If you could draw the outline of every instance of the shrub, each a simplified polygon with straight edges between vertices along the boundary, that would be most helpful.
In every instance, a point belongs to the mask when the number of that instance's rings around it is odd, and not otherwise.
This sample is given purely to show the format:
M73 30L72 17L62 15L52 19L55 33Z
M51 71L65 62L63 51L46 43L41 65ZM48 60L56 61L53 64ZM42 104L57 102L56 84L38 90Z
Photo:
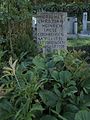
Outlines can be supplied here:
M77 51L69 52L60 51L56 52L58 53L45 55L41 54L37 55L31 62L29 68L25 68L25 72L23 67L22 64L16 64L17 61L13 62L13 61L10 57L9 63L9 67L4 67L4 77L3 75L0 81L1 86L0 89L1 93L0 98L0 118L3 120L56 120L83 120L83 116L85 120L89 120L90 112L90 68L88 64L83 60L80 57L82 53L80 51L76 52Z

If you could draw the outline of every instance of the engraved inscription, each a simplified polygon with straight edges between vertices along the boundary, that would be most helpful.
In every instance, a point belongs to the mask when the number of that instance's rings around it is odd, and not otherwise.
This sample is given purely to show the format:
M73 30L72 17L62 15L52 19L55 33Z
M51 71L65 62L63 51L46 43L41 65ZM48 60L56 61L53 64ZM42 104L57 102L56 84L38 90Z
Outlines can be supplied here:
M40 13L40 11L37 15L37 43L39 43L40 44L44 39L45 43L45 50L47 51L51 51L59 49L66 49L67 47L67 33L66 29L67 19L67 13L61 12L48 12Z

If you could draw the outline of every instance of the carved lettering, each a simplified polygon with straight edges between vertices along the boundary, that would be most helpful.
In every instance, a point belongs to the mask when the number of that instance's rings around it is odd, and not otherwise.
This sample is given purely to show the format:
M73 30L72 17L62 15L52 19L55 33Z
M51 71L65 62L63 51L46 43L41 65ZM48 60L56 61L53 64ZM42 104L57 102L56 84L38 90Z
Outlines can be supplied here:
M67 21L67 14L62 12L45 12L43 13L38 13L37 16L37 43L39 43L40 44L44 39L45 43L45 49L46 51L50 51L51 49L51 51L59 49L66 49L67 45L67 33L66 29Z

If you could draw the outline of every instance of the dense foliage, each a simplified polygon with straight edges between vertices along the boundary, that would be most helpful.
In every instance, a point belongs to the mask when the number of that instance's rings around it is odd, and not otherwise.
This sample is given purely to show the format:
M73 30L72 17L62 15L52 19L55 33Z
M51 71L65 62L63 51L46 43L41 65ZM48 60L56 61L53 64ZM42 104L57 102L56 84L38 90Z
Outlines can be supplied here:
M1 45L3 50L7 50L7 51L8 54L12 54L14 56L18 56L22 53L24 52L28 52L33 55L34 55L35 52L36 54L35 47L35 43L32 38L32 6L30 1L24 0L25 1L17 0L4 0L0 1L0 45Z
M80 3L76 4L78 3L63 4L53 3L48 3L50 4L39 5L35 5L37 6L33 8L35 9L36 7L36 11L40 10L51 11L64 11L69 13L70 14L74 14L72 15L79 14L80 14L85 11L89 12L90 8L90 3L86 4L84 3Z
M90 62L90 38L78 38L76 39L69 39L68 42L68 49L69 51L73 50L73 49L77 51L80 50L85 52L85 53L82 57L83 60L84 58L86 62L87 61L89 64Z
M8 64L3 69L3 73L0 79L0 119L3 120L56 120L89 120L90 116L90 66L85 61L81 59L82 53L81 51L76 52L76 51L71 52L58 51L57 53L53 54L43 55L45 54L40 54L33 58L29 62L25 62L26 60L19 62L19 60L17 61L18 60L13 61L11 56Z
M26 0L0 0L0 120L89 120L90 116L90 66L84 59L83 55L81 51L76 52L76 51L71 52L65 51L57 51L57 53L50 54L46 55L45 54L41 54L35 55L38 53L35 42L32 37L32 17L38 10L53 11L67 11L70 15L77 14L81 17L82 11L90 11L90 4L87 4L87 0L84 5L82 0ZM8 61L9 58L9 63Z

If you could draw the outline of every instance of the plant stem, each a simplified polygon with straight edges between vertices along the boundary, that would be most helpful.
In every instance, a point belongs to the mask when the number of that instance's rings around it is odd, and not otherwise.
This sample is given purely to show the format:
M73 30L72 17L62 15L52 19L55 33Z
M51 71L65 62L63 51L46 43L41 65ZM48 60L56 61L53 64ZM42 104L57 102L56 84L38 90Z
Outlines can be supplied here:
M14 75L18 85L21 90L21 87L18 79L16 75L17 74Z
M63 120L68 120L55 111L51 109L52 112L58 116L58 118L62 119Z

